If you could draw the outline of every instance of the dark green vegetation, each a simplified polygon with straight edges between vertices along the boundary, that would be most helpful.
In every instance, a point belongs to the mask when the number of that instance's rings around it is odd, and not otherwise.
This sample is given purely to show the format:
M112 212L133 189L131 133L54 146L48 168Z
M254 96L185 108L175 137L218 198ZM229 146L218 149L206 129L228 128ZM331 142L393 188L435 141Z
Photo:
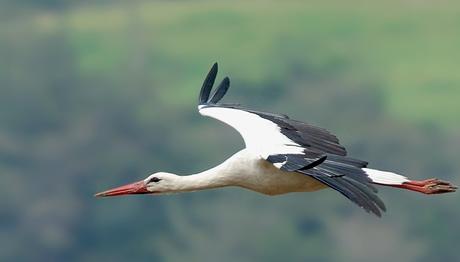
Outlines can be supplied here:
M332 190L309 194L294 194L278 197L266 197L237 188L169 196L141 196L106 199L92 198L95 192L143 178L150 173L161 170L182 173L197 172L217 164L242 146L242 141L235 132L212 120L201 118L196 111L197 95L203 78L212 62L219 61L222 73L231 76L232 87L225 102L238 102L259 109L288 114L293 118L324 126L337 134L352 156L368 160L372 167L397 171L415 178L437 177L460 184L460 122L457 117L460 112L460 22L458 1L386 1L377 5L337 1L333 3L290 1L253 2L241 1L127 1L123 4L109 1L29 1L0 1L0 260L33 261L127 261L301 261L457 261L460 242L460 193L428 197L414 193L382 188L380 192L389 209L381 220L367 214Z

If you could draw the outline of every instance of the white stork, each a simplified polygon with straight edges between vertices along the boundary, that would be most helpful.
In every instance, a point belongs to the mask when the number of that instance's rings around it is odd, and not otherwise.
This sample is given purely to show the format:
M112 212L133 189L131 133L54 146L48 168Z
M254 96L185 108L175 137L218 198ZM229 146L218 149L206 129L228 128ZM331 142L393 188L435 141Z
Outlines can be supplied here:
M237 130L241 135L245 143L245 148L235 154L218 166L196 174L183 176L162 172L155 173L140 181L96 194L96 196L114 196L130 194L154 194L186 192L230 186L237 186L268 195L275 195L293 192L308 192L328 188L334 189L367 211L379 216L385 209L384 203L379 198L374 184L405 189L428 194L436 194L453 192L458 188L450 183L435 179L416 181L395 173L367 168L368 162L348 157L345 149L334 135L322 128L291 119L285 115L261 112L230 104L218 104L226 93L230 84L229 78L225 77L212 95L210 95L217 73L218 67L216 62L212 67L206 78L200 91L198 108L200 114L223 122Z

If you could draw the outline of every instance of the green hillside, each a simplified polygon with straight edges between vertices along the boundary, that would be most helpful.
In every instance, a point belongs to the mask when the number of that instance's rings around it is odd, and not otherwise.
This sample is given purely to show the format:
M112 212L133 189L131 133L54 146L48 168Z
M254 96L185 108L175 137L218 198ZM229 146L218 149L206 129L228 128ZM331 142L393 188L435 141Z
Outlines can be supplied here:
M184 68L178 81L169 85L187 89L181 99L185 100L195 93L195 83L200 81L202 72L196 69L208 66L213 61L219 61L233 75L248 81L262 83L268 79L282 83L292 66L306 67L315 74L323 75L340 74L349 82L367 82L370 88L380 88L386 97L385 111L406 120L460 127L458 118L460 95L460 53L456 50L460 43L458 11L460 5L454 1L439 4L391 1L378 4L325 3L318 1L307 4L297 1L285 2L281 8L277 1L245 3L247 1L227 2L201 1L196 2L166 2L132 5L118 5L93 9L83 8L73 11L63 19L77 54L81 70L91 73L114 73L127 63L135 63L136 56L152 78L163 78L180 68ZM55 17L54 22L62 22Z

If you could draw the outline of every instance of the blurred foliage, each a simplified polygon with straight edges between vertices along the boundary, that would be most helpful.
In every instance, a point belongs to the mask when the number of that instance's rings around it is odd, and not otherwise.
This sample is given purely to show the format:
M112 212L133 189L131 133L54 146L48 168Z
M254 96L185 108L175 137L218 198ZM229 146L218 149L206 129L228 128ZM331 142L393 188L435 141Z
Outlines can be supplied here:
M281 261L456 261L460 212L458 194L430 197L384 188L379 191L389 210L381 220L368 215L331 190L316 193L266 197L239 189L227 189L189 194L151 197L145 196L109 199L93 199L94 193L113 186L138 180L159 169L185 174L200 171L218 163L243 146L236 132L215 121L201 118L196 111L196 97L203 78L214 61L220 62L221 74L231 75L233 87L225 100L268 111L287 113L294 118L323 126L337 133L352 156L369 160L372 167L393 170L418 179L434 176L460 184L459 136L460 63L459 4L455 1L390 1L384 2L262 1L2 1L0 7L0 261L127 261Z

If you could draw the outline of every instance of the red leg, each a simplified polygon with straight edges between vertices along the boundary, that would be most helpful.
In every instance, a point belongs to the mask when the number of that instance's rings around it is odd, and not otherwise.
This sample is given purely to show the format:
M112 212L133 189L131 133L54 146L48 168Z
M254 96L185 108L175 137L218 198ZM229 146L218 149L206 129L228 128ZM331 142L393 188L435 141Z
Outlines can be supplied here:
M405 189L423 193L426 194L439 194L451 192L455 192L457 188L458 187L453 185L449 182L443 181L434 178L420 181L412 180L414 181L404 182L403 184L399 185L391 185L391 186Z

